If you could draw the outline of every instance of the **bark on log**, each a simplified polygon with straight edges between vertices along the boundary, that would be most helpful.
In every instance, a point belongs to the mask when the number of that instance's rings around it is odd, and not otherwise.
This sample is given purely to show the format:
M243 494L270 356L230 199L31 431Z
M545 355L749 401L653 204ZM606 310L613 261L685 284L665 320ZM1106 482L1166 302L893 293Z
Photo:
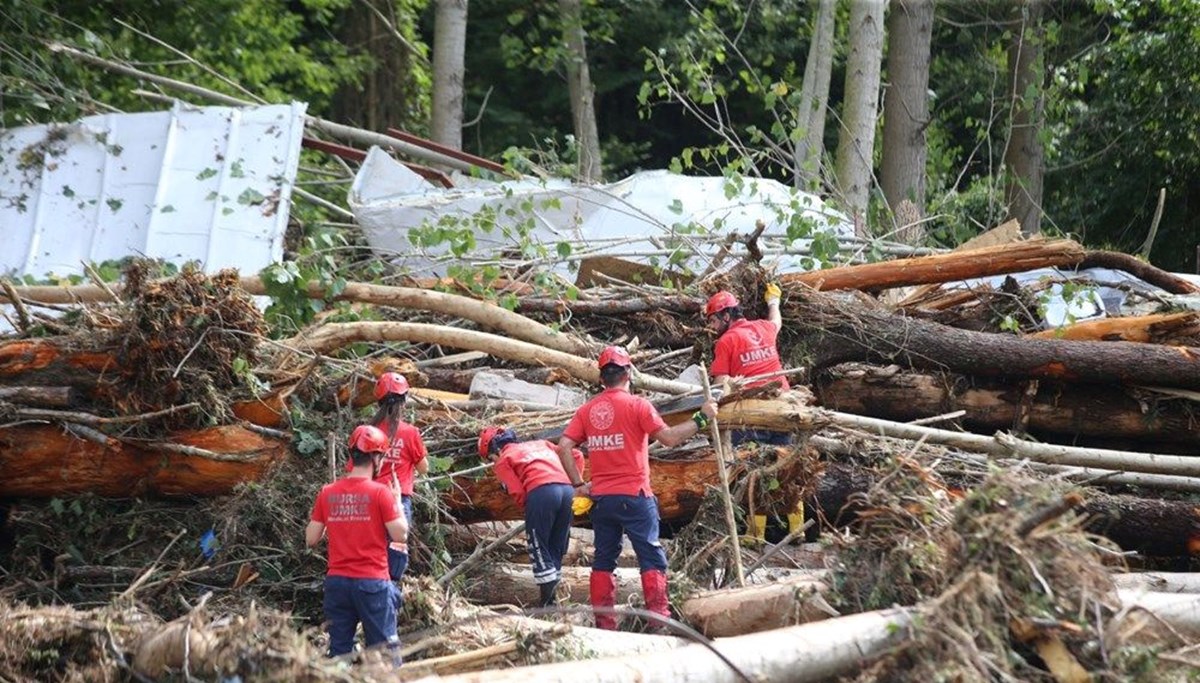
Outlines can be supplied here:
M684 314L694 314L699 312L703 305L703 298L682 295L648 295L635 298L607 299L586 299L570 300L532 297L521 297L516 304L519 311L544 312L560 314L568 312L576 316L598 315L603 316L615 316L658 311L668 311Z
M573 683L626 682L634 679L642 683L693 681L712 683L745 683L745 676L755 676L757 680L785 683L820 680L854 672L867 661L906 640L913 620L913 611L906 609L893 609L855 615L760 633L717 640L713 646L738 668L737 672L703 645L691 645L665 652L492 671L486 671L434 679L448 683L526 683L530 681Z
M922 284L945 282L1032 270L1037 268L1071 266L1082 261L1086 254L1082 246L1070 240L1033 239L1027 241L935 255L840 267L808 272L786 274L780 277L780 282L793 295L799 292L798 284L820 290L855 289L867 291Z
M481 351L497 357L533 365L562 367L578 379L594 384L599 383L599 371L590 355L580 356L558 351L534 344L480 332L430 324L389 322L357 322L327 324L287 341L288 345L313 352L325 354L344 346L360 342L390 342L403 341L433 344L454 348ZM637 373L635 381L643 388L670 394L685 394L697 390L696 386Z
M1200 293L1200 287L1184 279L1156 267L1131 255L1118 252L1100 251L1091 251L1076 265L1077 269L1096 267L1111 268L1129 273L1150 284L1174 294L1189 294Z
M471 381L478 372L492 372L511 373L514 378L535 384L550 385L557 383L568 383L572 376L565 370L555 367L542 367L522 368L509 371L480 367L465 369L441 368L426 368L423 372L427 375L429 388L464 394L469 394Z
M1200 313L1193 312L1176 313L1129 317L1107 318L1082 322L1056 329L1044 330L1028 336L1033 338L1052 339L1104 341L1122 341L1174 345L1191 345L1200 340Z
M818 579L807 576L780 582L704 593L690 597L679 607L682 619L710 638L742 635L822 620L838 615L820 597L828 588Z
M661 520L667 523L687 521L694 515L707 491L707 487L717 485L718 479L715 460L711 450L705 450L694 458L683 460L650 458L651 485L658 499ZM455 518L461 523L523 519L523 513L502 489L495 477L491 475L474 480L459 476L452 480L451 490L442 496L443 502ZM584 479L590 478L590 467L585 463ZM740 452L738 457L747 457L751 451Z
M854 360L884 364L895 363L908 368L951 371L976 375L1037 378L1099 383L1112 382L1194 389L1200 387L1200 348L1159 346L1127 342L1099 342L1020 338L1009 335L966 331L894 314L816 292L794 294L787 304L786 328L808 329L818 334L813 364L816 369Z
M0 430L0 496L40 498L62 497L89 493L109 497L160 496L213 496L229 494L238 483L260 480L272 466L287 456L289 445L287 441L274 439L237 426L226 426L172 434L171 443L228 456L219 460L196 455L188 455L125 443L111 438L104 444L77 438L55 426L25 425Z
M1133 592L1143 592L1200 594L1200 573L1186 572L1132 572L1116 574L1112 576L1114 584L1118 589Z
M1026 458L1041 463L1141 473L1166 474L1188 477L1200 477L1200 458L1152 453L1142 453L1089 448L1080 448L1020 441L1007 434L999 433L992 437L942 430L838 412L828 411L831 422L838 426L898 438L938 444L976 453L982 453L1003 458Z
M821 411L784 399L744 399L719 405L717 419L723 429L753 428L781 432L811 432L830 424ZM693 411L665 413L661 416L668 425L674 425L691 419Z
M847 364L816 377L814 389L821 405L839 411L903 422L962 410L966 412L961 422L970 429L987 433L1013 428L1022 411L1024 386L985 381L952 374L937 375ZM1189 405L1179 401L1147 402L1118 386L1041 382L1028 408L1027 430L1046 440L1070 441L1080 436L1180 442L1194 444L1200 439L1200 416L1193 415Z
M0 386L0 402L4 402L48 408L69 408L75 403L76 392L71 387L61 386Z
M1087 529L1111 539L1125 550L1136 551L1149 556L1176 557L1200 554L1200 508L1191 502L1151 499L1125 495L1111 495L1090 491L1080 512L1088 518ZM856 494L866 493L873 483L872 474L860 468L830 462L824 470L817 494L816 510L835 526L846 526L854 521Z

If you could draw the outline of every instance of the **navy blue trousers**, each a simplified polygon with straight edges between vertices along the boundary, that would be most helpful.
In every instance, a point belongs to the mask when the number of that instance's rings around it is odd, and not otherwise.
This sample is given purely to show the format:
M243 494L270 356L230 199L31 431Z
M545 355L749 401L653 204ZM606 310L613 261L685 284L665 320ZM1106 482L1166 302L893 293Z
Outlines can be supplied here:
M526 496L525 507L526 537L534 575L535 583L542 584L558 581L561 576L562 560L568 548L570 527L573 519L572 504L575 490L568 484L545 484L536 488Z
M406 571L408 565L409 555L407 552L402 552L394 549L389 546L388 551L388 556L389 574L393 581L399 582ZM414 526L413 524L411 496L406 495L401 497L401 502L408 525L411 541Z
M358 623L362 623L367 647L383 644L393 648L399 644L396 627L395 596L396 586L388 579L367 579L336 576L327 576L325 580L323 603L325 617L328 623L329 643L329 655L333 657L346 654L353 650L355 633Z
M636 554L641 571L658 570L663 572L667 571L667 558L659 540L659 516L656 498L652 496L602 495L593 497L594 505L590 514L594 532L595 554L592 569L598 571L611 572L616 568L623 541L623 535L628 537Z

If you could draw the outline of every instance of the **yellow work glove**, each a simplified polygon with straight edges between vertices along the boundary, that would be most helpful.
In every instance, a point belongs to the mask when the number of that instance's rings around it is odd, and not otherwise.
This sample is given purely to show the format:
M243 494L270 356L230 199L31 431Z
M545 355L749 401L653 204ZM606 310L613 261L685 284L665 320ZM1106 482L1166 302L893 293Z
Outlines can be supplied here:
M772 303L778 303L781 298L781 289L776 283L771 283L766 286L764 296L764 300L768 305Z
M587 514L593 506L593 502L591 498L584 496L575 496L573 500L572 507L574 515L578 516Z

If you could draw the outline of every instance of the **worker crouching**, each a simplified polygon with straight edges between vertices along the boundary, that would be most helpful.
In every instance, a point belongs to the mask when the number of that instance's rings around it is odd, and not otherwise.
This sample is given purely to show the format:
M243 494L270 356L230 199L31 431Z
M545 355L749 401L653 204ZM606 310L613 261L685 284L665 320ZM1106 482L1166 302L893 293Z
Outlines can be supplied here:
M573 513L574 488L560 461L554 444L544 440L518 441L513 430L497 426L484 428L479 437L478 450L481 457L495 463L494 472L506 490L524 510L527 542L535 580L539 588L539 603L542 608L556 604L555 593L561 577L562 561L568 547ZM582 453L574 451L574 458L579 471L583 466Z

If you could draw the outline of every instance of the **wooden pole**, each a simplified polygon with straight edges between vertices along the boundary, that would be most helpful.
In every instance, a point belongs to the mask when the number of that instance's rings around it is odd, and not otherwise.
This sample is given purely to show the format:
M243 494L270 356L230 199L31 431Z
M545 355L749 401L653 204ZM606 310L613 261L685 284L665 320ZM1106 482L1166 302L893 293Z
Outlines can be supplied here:
M718 469L725 512L726 520L729 530L737 583L738 587L745 587L745 575L742 564L740 542L729 484L729 479L725 459L725 451L721 438L717 417L713 416L709 421L710 433L710 438L718 464ZM703 384L704 396L706 401L712 400L710 383L706 366L701 362L700 368Z

